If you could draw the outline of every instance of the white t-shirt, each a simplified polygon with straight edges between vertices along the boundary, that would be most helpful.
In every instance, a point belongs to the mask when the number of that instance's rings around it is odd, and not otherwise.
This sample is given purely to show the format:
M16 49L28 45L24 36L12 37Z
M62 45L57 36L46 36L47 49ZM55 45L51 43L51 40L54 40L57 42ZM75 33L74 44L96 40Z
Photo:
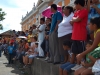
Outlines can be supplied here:
M37 29L33 29L32 34L35 35L37 34Z
M34 46L36 42L31 42L31 47L33 47Z
M35 48L34 51L34 55L39 55L36 53L40 53L39 52L38 48Z
M68 50L68 54L70 55L70 58L72 58L72 54L74 54L70 51L72 50Z
M35 47L35 42L31 42L31 48L33 48L34 45ZM30 49L28 50L32 51L32 49Z
M74 15L72 12L68 17L66 16L63 17L63 21L58 25L58 37L62 37L68 34L72 33L72 24L71 26L70 22L72 19Z
M46 25L44 24L40 26L39 29L41 32L39 32L38 36L38 40L44 40L45 36L45 31Z

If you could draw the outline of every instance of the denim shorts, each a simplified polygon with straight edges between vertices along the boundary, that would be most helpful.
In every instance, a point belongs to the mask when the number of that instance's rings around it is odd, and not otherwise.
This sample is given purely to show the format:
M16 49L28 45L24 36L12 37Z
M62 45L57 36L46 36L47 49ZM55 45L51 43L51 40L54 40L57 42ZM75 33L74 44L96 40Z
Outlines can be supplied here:
M31 59L32 59L38 55L29 55L28 58Z
M60 68L69 72L70 70L71 72L71 68L72 68L77 64L72 64L69 62L66 63L60 66Z

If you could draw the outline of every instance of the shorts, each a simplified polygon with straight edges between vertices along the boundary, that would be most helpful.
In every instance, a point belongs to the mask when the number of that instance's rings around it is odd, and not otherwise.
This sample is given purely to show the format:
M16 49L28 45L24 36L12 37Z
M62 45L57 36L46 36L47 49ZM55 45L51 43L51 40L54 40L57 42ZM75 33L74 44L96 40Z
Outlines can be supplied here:
M100 75L100 72L95 72L94 75Z
M72 68L77 64L72 64L69 62L66 63L60 66L60 68L69 72L70 70L71 72L71 68Z
M31 59L32 59L38 55L29 55L28 58Z
M83 41L73 40L72 43L71 49L73 54L79 54L83 52L84 50L85 52L85 41Z

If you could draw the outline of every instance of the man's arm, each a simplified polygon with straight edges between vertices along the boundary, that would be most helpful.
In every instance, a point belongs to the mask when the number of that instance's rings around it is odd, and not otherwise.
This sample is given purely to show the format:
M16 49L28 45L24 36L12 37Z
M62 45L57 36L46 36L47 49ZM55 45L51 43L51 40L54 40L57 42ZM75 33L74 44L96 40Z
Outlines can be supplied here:
M44 26L42 25L38 28L38 32L42 32L44 30Z
M90 0L87 1L87 6L86 7L89 13L90 9ZM86 1L87 0L85 0L85 1Z
M91 6L95 9L97 9L95 10L99 13L97 14L100 14L100 8L99 8L95 5Z
M77 19L72 19L73 23L75 22L79 22L83 19L79 18L75 18Z
M77 19L72 19L70 22L70 23L72 26L74 22L80 22L82 20L79 18L75 18Z
M58 24L62 21L58 20L56 25L55 30L56 32L58 29Z
M38 27L37 31L39 32L43 32L41 30L40 31Z

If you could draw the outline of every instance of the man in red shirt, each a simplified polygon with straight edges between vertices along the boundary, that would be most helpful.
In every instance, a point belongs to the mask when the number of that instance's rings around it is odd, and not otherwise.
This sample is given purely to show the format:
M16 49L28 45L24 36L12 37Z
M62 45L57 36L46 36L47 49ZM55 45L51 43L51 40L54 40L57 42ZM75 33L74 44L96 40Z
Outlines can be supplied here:
M85 2L85 0L75 0L75 3L74 1L76 12L74 14L73 18L70 22L73 26L72 38L73 42L72 47L72 52L75 56L80 53L82 53L85 49L85 42L87 38L87 32L86 28L88 17L88 10L84 8Z

